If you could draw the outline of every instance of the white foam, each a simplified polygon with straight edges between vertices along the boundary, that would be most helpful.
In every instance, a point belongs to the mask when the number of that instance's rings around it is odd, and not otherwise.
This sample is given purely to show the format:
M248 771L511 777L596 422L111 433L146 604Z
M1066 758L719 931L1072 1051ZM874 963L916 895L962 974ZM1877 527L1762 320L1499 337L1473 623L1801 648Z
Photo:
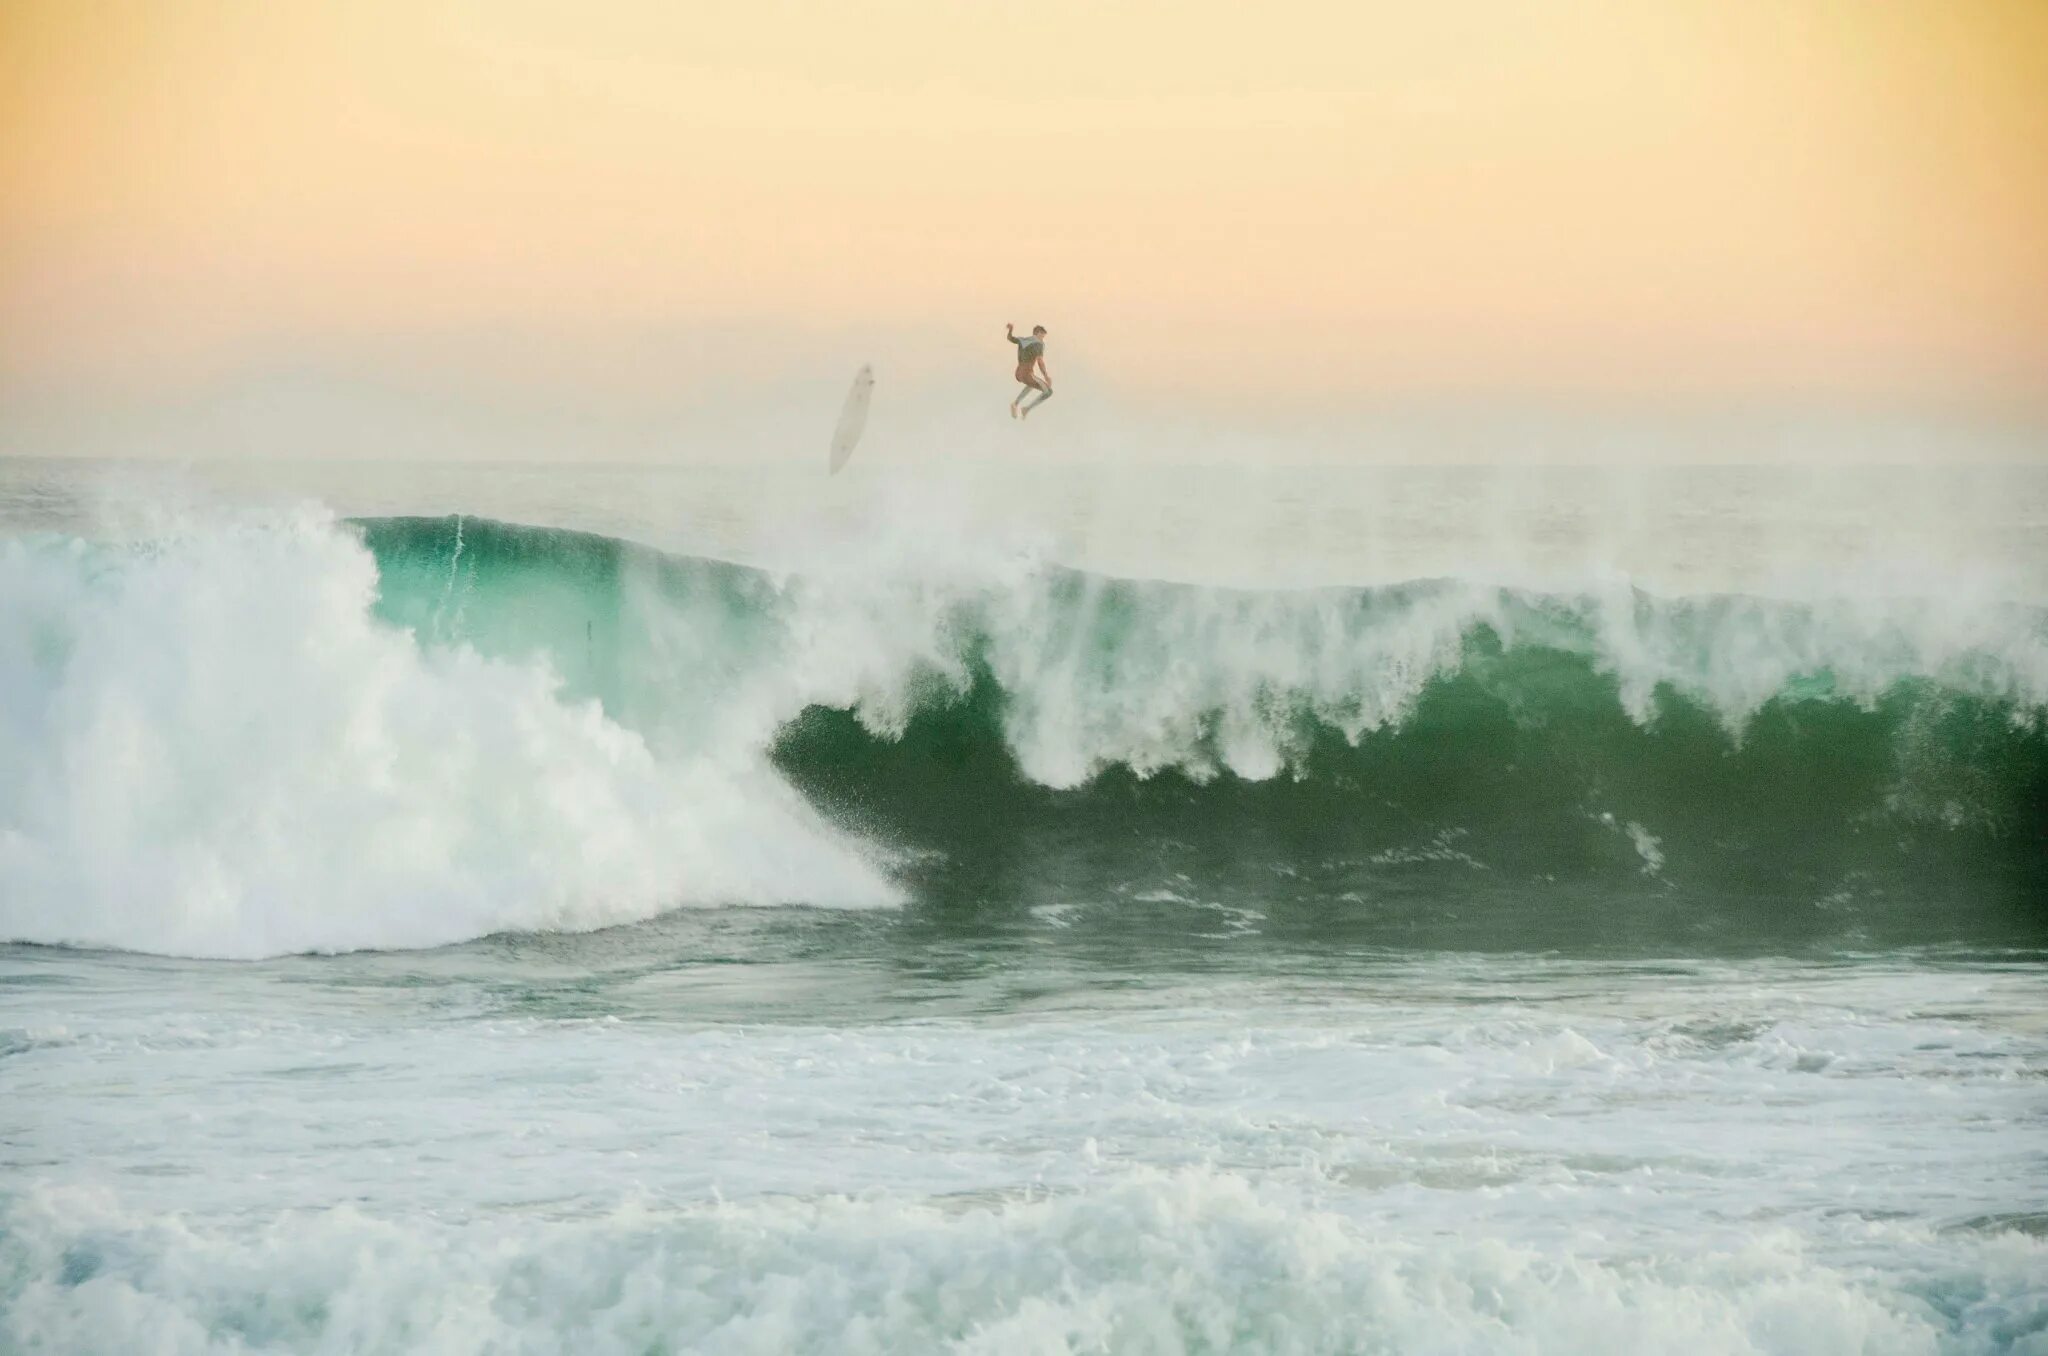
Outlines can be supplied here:
M1306 721L1356 738L1406 721L1429 682L1463 663L1465 638L1485 626L1511 646L1544 645L1578 654L1614 680L1627 715L1648 725L1666 688L1706 708L1737 738L1770 700L1794 690L1869 705L1915 679L2015 705L2024 719L2048 710L2048 617L2043 611L2039 476L1879 472L1857 477L1764 470L1623 476L1585 471L1215 472L1124 478L1105 472L1034 481L964 464L810 507L792 490L780 531L755 533L752 547L787 569L792 645L779 655L771 720L788 720L805 701L853 707L878 735L898 733L921 700L966 689L970 656L984 661L1003 690L1007 742L1026 776L1053 787L1075 786L1109 766L1268 778L1296 766ZM1056 569L1055 562L1168 572L1206 585L1137 584ZM1273 578L1313 578L1348 587L1260 590L1217 585ZM1360 583L1405 585L1360 607Z
M510 929L586 929L639 919L674 905L728 903L886 904L895 894L857 846L828 828L760 760L726 753L667 763L591 705L562 702L545 667L488 660L463 647L426 650L370 616L378 576L367 550L324 512L303 509L206 518L119 551L48 539L0 541L0 937L83 944L211 956L433 945Z
M0 1331L18 1349L207 1353L246 1350L416 1353L918 1351L1057 1356L1089 1351L1468 1352L1666 1351L1877 1356L2003 1350L2004 1294L2024 1293L2045 1249L2033 1239L1957 1241L1955 1313L1809 1257L1794 1234L1766 1231L1744 1248L1630 1261L1484 1239L1409 1239L1222 1172L1138 1173L1117 1185L1067 1197L946 1208L886 1200L766 1201L676 1209L642 1204L593 1220L386 1221L343 1207L237 1231L125 1215L110 1195L77 1191L38 1191L1 1216L7 1293Z
M1050 787L1073 787L1113 764L1147 774L1171 767L1201 779L1226 771L1266 779L1294 766L1310 723L1352 739L1405 722L1431 681L1459 670L1474 632L1488 627L1509 647L1542 645L1578 655L1615 681L1624 711L1640 724L1656 719L1658 690L1668 688L1705 707L1736 737L1771 699L1797 691L1870 706L1904 681L1927 680L1979 698L2011 702L2024 715L2048 707L2048 629L2039 613L1982 594L1892 598L1846 596L1795 602L1758 598L1658 599L1636 591L1625 577L1591 579L1580 592L1548 598L1452 580L1373 594L1341 589L1259 592L1114 580L1062 571L1026 550L1000 551L985 543L936 559L929 540L915 556L891 563L860 556L786 580L772 661L738 666L750 689L727 694L762 738L810 704L852 708L878 736L897 736L922 702L964 694L978 660L1002 688L1005 736L1025 775Z

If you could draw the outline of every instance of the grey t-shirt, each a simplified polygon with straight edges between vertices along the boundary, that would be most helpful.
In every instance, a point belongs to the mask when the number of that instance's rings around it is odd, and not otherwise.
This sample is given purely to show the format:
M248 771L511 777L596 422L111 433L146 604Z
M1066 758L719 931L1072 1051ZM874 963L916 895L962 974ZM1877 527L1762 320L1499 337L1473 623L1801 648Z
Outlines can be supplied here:
M1032 363L1041 357L1045 347L1044 340L1037 336L1019 336L1011 335L1011 342L1018 346L1018 356L1020 365Z

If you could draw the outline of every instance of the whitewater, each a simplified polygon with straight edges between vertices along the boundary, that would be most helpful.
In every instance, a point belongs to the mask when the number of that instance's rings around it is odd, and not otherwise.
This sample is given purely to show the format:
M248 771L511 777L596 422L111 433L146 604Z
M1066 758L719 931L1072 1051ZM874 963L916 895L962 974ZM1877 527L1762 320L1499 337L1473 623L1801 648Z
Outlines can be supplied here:
M193 1351L2048 1352L2048 484L2041 467L1134 469L855 466L831 481L780 469L0 462L0 1349Z

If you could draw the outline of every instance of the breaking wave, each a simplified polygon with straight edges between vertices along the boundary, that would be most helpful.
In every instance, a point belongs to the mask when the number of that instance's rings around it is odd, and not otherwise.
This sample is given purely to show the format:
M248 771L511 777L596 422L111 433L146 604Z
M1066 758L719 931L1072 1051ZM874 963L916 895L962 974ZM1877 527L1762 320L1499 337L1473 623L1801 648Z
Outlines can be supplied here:
M318 512L211 522L137 546L106 547L55 538L0 543L0 936L212 957L436 945L505 930L584 929L640 919L681 904L740 902L890 904L897 895L860 846L827 826L756 756L662 759L592 702L566 695L546 665L495 659L466 646L425 646L374 616L378 568L355 534Z
M2021 912L2038 929L2048 792L2048 616L1981 595L1868 598L1654 597L1618 581L1550 594L1449 579L1373 588L1255 591L1105 577L1007 555L777 574L598 536L463 517L345 522L302 511L206 523L127 547L48 537L0 543L0 926L7 938L213 955L431 945L503 930L596 928L688 904L1045 903L1044 890L1382 902L1430 872L1437 892L1545 882L1683 893L1694 911L1861 898L1928 919L1948 892L2037 903Z

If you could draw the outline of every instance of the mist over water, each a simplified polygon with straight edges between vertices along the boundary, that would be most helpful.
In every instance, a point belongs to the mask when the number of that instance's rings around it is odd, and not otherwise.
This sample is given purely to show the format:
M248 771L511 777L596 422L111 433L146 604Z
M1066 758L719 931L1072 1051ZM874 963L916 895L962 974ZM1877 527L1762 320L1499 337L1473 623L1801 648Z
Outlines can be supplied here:
M2048 1333L2039 1070L2048 1066L2048 477L2037 467L1090 470L968 465L909 474L856 462L840 478L758 470L0 463L0 942L1 1338L24 1349L313 1350L1393 1350L2020 1351Z

